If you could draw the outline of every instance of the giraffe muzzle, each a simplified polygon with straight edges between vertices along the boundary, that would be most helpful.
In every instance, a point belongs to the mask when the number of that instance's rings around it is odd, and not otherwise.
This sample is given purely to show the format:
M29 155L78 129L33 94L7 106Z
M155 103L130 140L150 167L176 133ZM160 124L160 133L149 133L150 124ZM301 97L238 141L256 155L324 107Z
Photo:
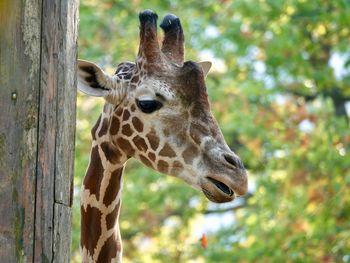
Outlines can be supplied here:
M204 176L200 179L200 186L202 191L209 200L214 202L219 203L229 202L235 199L236 196L240 196L244 195L247 191L247 175L246 171L242 162L238 156L231 152L226 152L217 155L221 156L215 160L219 164L208 174Z
M207 198L211 201L217 203L222 203L229 202L235 199L235 194L232 188L231 188L226 184L222 182L211 177L206 177L201 179L201 187L202 191Z
M213 178L209 177L207 179L212 182L215 186L225 194L230 195L228 196L233 196L234 194L233 190L225 184Z
M214 202L219 203L229 202L235 199L236 196L240 196L244 195L247 191L247 176L245 170L241 170L234 176L212 175L207 176L200 179L200 186L202 191L209 200Z

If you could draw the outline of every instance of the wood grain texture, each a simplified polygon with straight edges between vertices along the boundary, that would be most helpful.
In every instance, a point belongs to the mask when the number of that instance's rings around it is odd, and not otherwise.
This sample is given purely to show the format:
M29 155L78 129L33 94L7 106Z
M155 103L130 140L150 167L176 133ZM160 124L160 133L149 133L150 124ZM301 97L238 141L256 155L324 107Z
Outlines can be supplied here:
M34 218L35 201L36 163L38 111L39 88L41 7L39 1L1 0L0 5L0 112L0 217L0 262L31 262L33 258ZM12 99L15 95L17 99Z
M78 1L0 0L0 124L0 262L69 262L72 190L74 151L76 76Z
M35 254L34 261L39 262L45 261L66 262L69 254L71 215L70 208L72 200L74 149L75 115L76 87L77 31L77 3L73 1L55 1L43 1L41 57L41 78L38 139L38 158L36 202ZM64 247L67 251L61 251ZM65 236L63 240L61 235Z

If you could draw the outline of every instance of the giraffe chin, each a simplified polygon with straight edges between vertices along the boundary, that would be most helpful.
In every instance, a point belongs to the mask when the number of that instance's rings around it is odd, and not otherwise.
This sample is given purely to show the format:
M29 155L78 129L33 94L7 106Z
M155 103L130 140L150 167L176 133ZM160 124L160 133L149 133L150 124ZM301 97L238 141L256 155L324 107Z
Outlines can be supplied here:
M235 194L231 188L230 188L225 184L217 180L210 177L206 177L201 179L201 189L205 196L211 201L217 203L222 203L229 202L235 199Z

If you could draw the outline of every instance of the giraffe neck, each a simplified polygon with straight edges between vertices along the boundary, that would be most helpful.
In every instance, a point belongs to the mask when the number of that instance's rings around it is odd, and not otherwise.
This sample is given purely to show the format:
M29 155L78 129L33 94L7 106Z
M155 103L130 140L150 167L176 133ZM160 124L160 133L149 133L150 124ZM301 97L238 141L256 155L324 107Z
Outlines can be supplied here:
M125 163L128 158L124 152L117 148L115 143L112 143L111 137L118 133L119 128L121 121L127 114L121 115L124 112L122 107L114 114L112 104L106 103L102 114L91 132L93 140L90 161L83 183L81 194L81 253L83 262L94 262L98 263L121 262L122 254L122 242L119 227L119 217L121 202L122 178ZM140 73L134 73L135 63L124 62L119 64L115 74L116 79L125 86L129 86L131 82L138 82Z
M119 229L119 222L118 222L121 200L120 196L121 192L121 183L123 168L119 168L109 175L102 175L101 181L111 181L107 188L105 197L100 196L98 200L95 195L90 193L90 190L84 187L82 195L81 216L81 246L83 258L83 262L121 262L121 252L122 254L121 239ZM108 195L117 197L112 202L107 202L106 197ZM88 179L84 181L84 185L89 183ZM85 203L85 199L89 204ZM111 189L113 184L114 189Z
M90 162L84 180L81 195L81 246L83 262L121 262L122 247L118 221L121 203L122 178L124 167L127 157L110 143L109 138L109 134L104 131L108 123L109 118L105 108L95 126L92 130L93 138Z

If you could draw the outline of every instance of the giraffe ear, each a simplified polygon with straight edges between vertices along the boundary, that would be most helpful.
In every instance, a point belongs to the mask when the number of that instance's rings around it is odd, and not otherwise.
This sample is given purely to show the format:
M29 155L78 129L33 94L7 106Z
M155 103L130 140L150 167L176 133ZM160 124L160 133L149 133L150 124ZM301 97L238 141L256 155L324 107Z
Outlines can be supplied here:
M78 60L78 89L82 92L88 95L98 97L106 97L111 89L112 89L111 84L110 77L104 73L102 69L95 64L91 62L83 60Z
M204 61L197 63L201 66L205 77L207 76L210 69L212 65L213 64L209 61Z

